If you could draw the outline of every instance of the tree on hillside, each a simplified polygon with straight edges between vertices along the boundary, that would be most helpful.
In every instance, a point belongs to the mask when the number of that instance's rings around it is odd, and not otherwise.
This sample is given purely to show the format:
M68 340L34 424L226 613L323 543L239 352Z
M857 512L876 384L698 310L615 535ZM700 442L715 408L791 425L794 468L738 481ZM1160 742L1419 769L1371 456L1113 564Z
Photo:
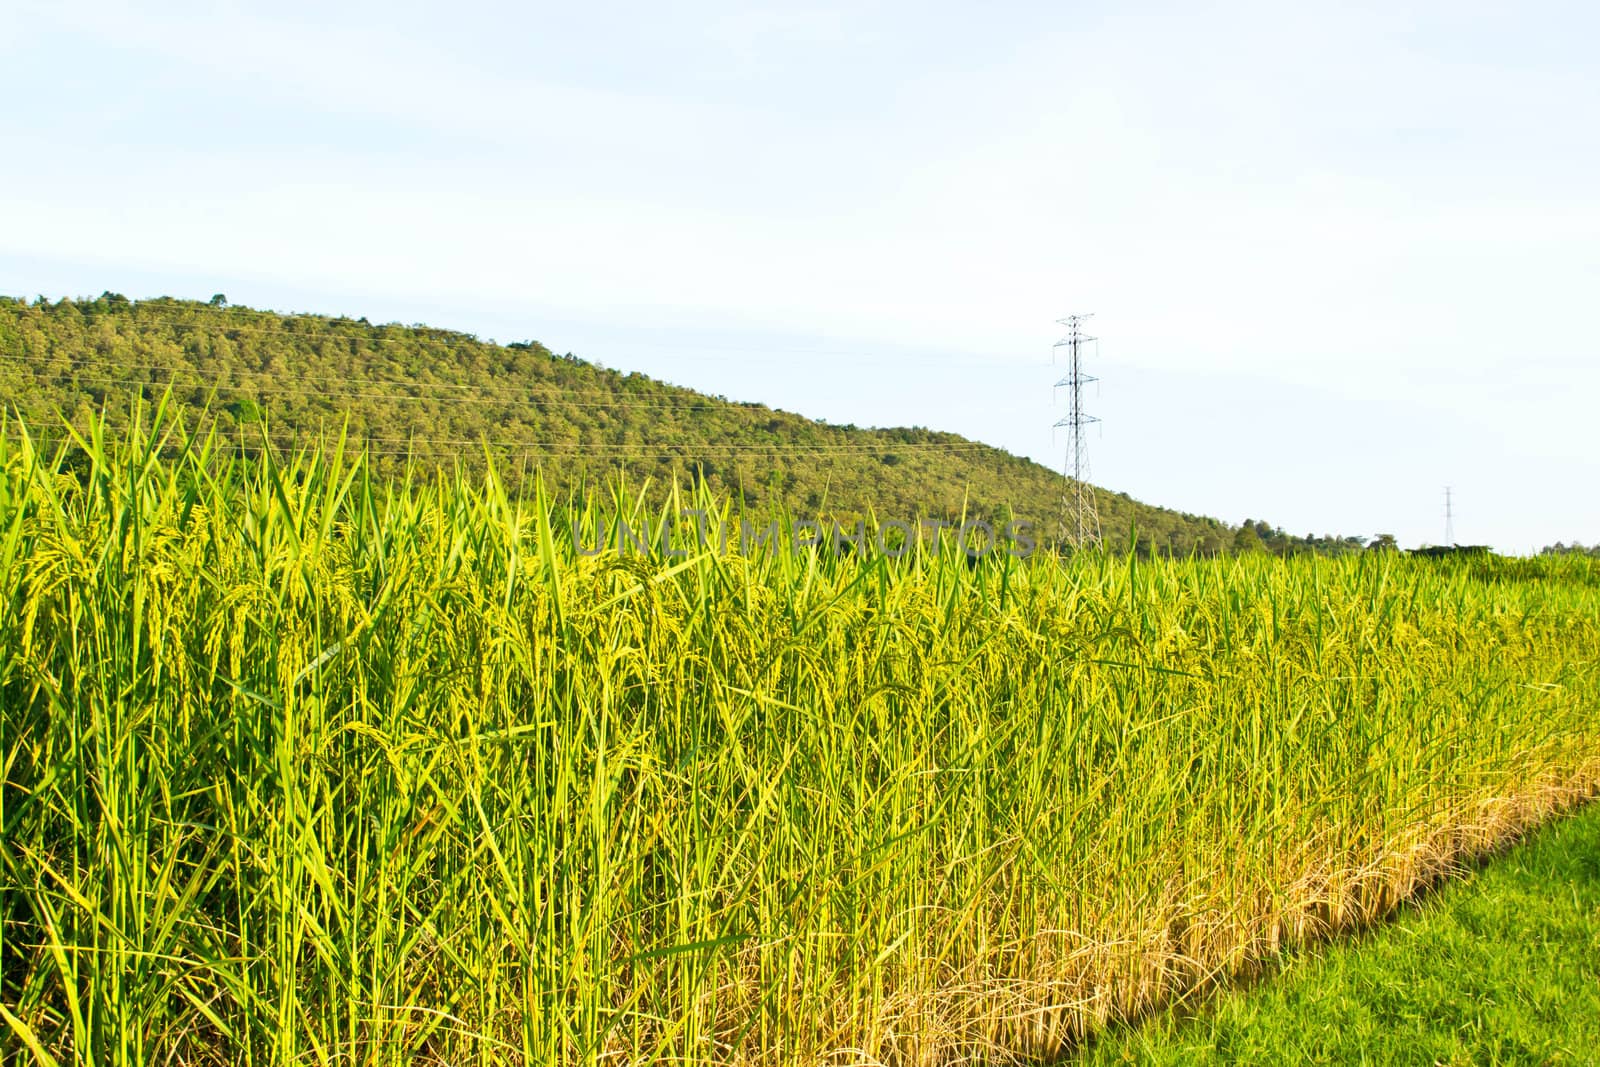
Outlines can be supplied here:
M1232 543L1232 554L1237 555L1252 553L1265 552L1266 547L1252 520L1247 519L1235 534Z

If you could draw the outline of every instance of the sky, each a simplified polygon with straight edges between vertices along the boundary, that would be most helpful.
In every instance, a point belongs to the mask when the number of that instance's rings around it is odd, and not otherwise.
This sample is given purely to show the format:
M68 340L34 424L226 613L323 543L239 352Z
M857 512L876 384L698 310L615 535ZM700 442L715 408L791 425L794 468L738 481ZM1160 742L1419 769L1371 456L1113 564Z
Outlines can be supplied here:
M1600 542L1600 351L1589 316L1600 290L1600 8L1579 3L811 4L123 3L11 0L0 44L0 294L171 296L455 328L504 342L531 339L603 364L840 423L950 429L1060 468L1065 447L1052 353L1062 315L1089 312L1093 480L1152 503L1237 521L1261 518L1297 534L1396 535L1405 546L1444 540L1444 486L1453 486L1456 540L1522 553L1556 541Z

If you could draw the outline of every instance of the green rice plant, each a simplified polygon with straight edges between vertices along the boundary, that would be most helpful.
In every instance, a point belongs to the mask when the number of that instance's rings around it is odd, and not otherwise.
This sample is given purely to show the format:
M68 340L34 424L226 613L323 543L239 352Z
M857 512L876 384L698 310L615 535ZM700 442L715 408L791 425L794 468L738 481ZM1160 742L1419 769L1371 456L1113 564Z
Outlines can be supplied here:
M616 486L562 499L507 491L497 476L423 469L383 481L338 442L245 462L217 438L190 439L159 410L111 440L99 429L48 455L15 423L0 434L0 1015L10 1054L42 1063L197 1064L937 1063L1050 1056L1111 1022L1242 973L1283 945L1369 922L1473 855L1595 791L1600 571L1579 557L1508 566L1368 557L1150 561L1110 554L969 560L925 541L900 558L785 549L590 554L596 532L684 521L686 507L735 523L739 510L702 492Z

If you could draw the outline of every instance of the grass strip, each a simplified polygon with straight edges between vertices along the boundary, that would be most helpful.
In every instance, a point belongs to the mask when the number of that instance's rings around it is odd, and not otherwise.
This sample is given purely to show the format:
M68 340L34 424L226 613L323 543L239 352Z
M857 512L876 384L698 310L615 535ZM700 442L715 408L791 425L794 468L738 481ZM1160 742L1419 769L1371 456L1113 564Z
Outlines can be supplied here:
M1405 908L1397 920L1356 937L1286 955L1282 971L1257 984L1227 991L1198 1012L1171 1009L1133 1028L1110 1032L1080 1058L1085 1064L1310 1063L1471 1064L1593 1064L1600 1046L1600 804L1592 804L1578 814L1551 824L1482 868Z

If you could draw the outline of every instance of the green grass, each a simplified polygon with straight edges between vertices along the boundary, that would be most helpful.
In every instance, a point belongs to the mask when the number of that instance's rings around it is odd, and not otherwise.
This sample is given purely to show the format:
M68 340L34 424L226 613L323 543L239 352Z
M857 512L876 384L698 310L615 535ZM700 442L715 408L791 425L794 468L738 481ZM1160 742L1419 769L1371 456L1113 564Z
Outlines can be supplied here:
M108 1065L721 1064L1022 1062L1295 943L1367 922L1466 857L1547 816L1600 781L1600 565L1576 558L1497 566L1397 558L1154 560L1094 554L969 562L926 545L901 560L800 551L585 557L570 542L564 506L586 527L645 511L635 496L562 502L509 492L493 475L386 480L336 449L242 463L157 421L159 434L93 435L66 456L40 455L13 430L0 438L0 1048L22 1061ZM729 516L728 503L669 497L658 517L692 504Z
M1371 933L1306 950L1285 960L1283 969L1250 987L1230 990L1193 1015L1172 1010L1106 1036L1076 1063L1095 1064L1314 1063L1343 1064L1591 1064L1600 1056L1600 804L1592 804L1578 814L1552 824L1458 883L1447 884Z

